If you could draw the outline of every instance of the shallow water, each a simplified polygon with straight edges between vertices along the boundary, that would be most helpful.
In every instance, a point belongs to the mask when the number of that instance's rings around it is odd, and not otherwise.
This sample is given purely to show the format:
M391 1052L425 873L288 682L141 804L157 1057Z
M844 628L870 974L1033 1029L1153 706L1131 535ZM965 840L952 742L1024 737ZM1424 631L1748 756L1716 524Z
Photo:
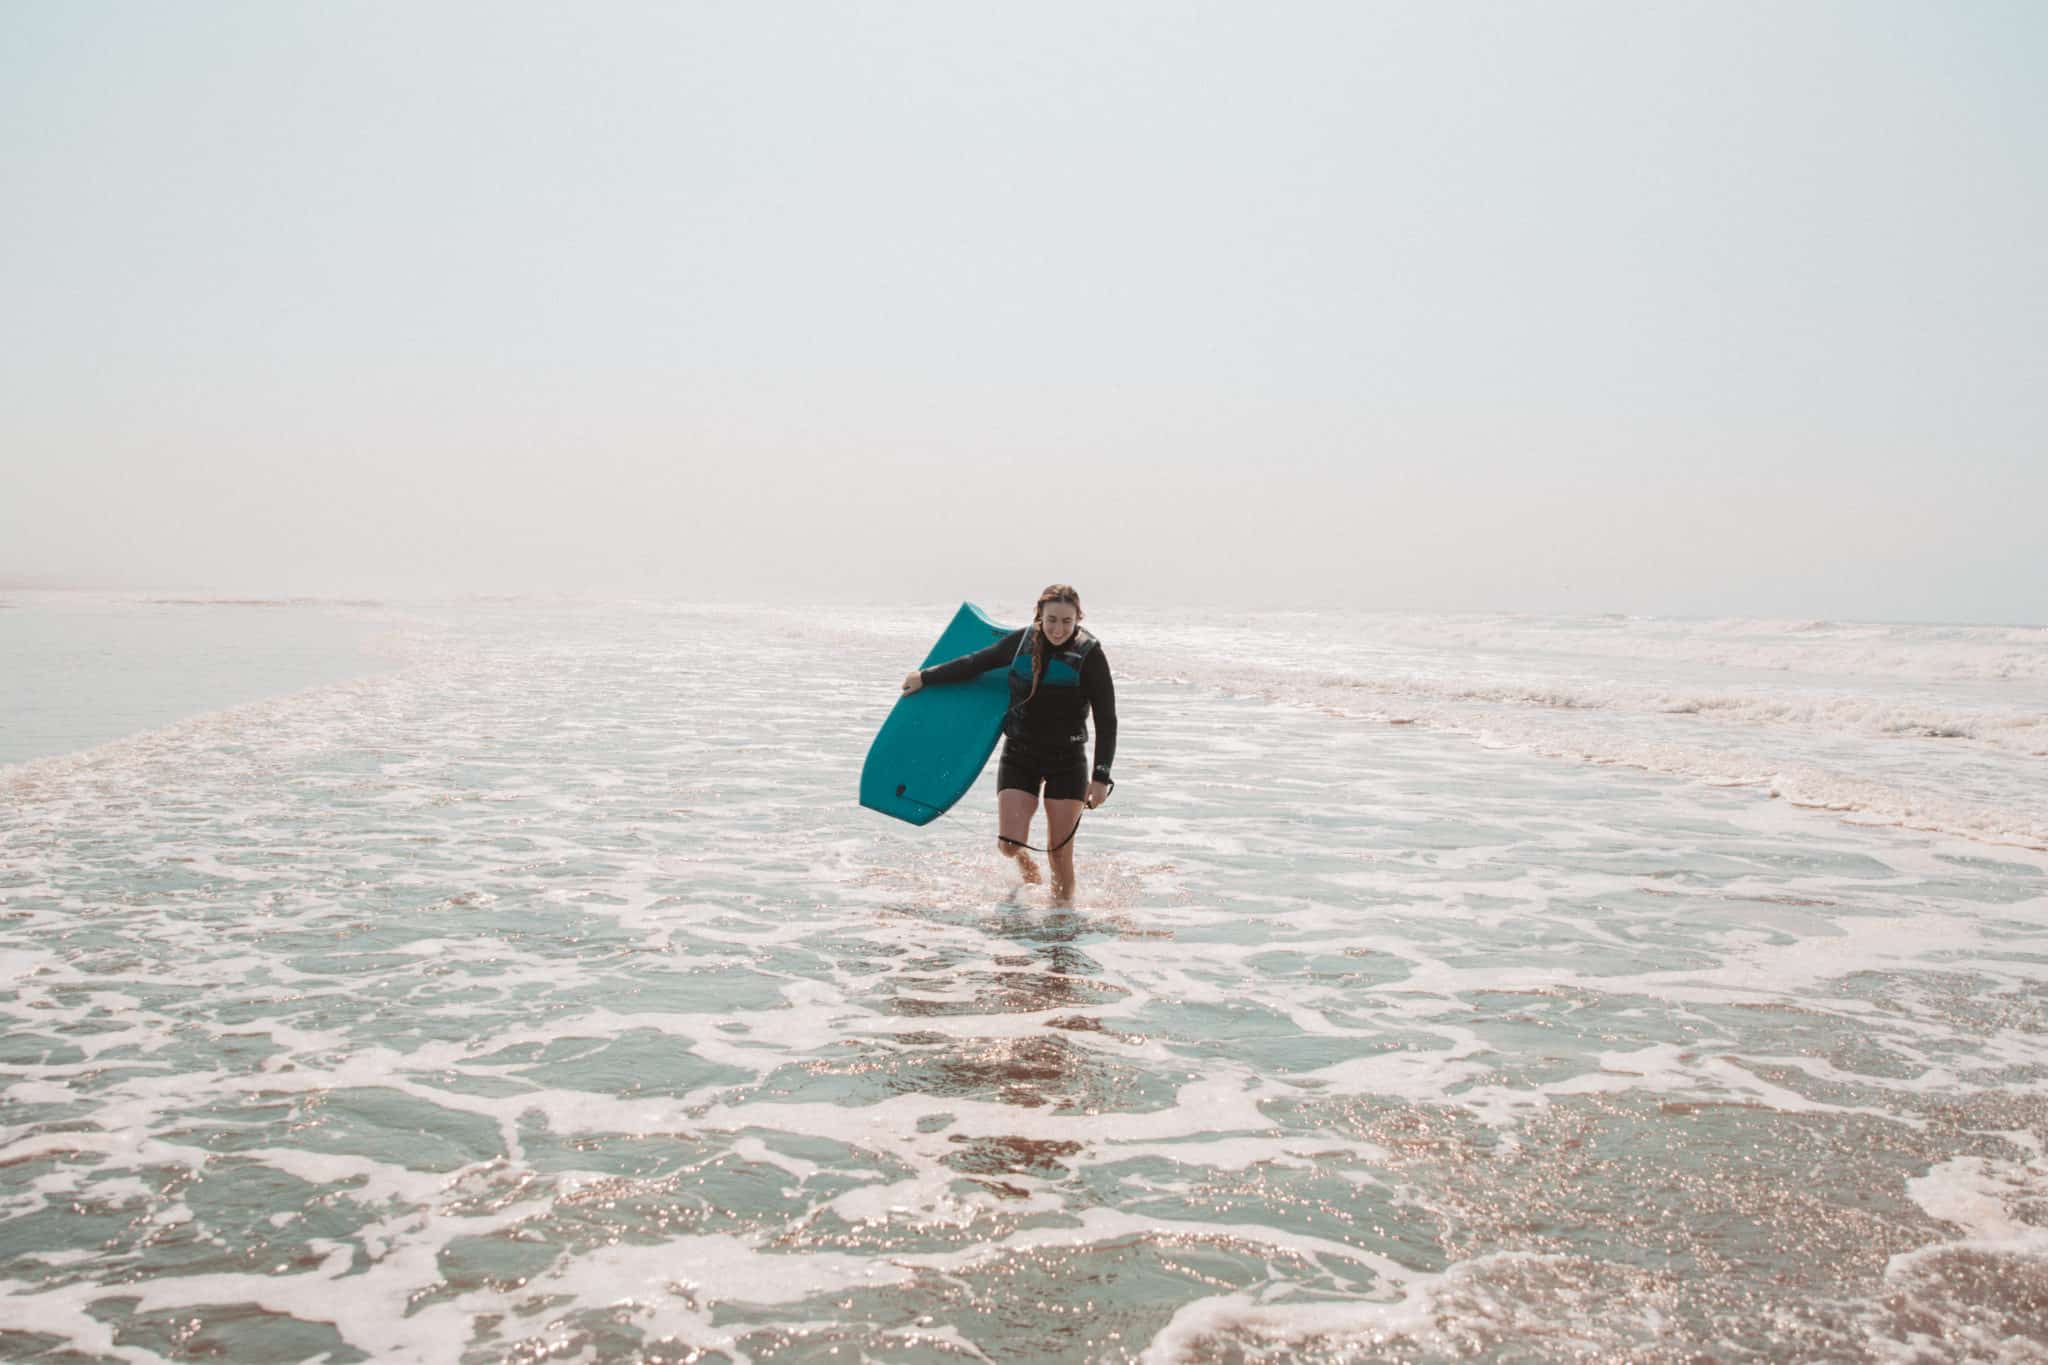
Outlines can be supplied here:
M1125 720L1115 801L1081 828L1079 904L1055 910L994 857L988 784L927 830L889 824L851 801L864 744L942 612L828 625L799 613L618 605L576 609L442 608L393 672L194 717L109 746L0 771L0 1356L25 1359L684 1360L2048 1359L2048 855L1955 833L1851 822L1697 772L1585 760L1515 711L1513 743L1463 722L1455 677L1406 725L1328 700L1362 678L1415 705L1419 659L1448 677L1469 640L1373 674L1369 621L1243 620L1195 650L1162 619L1104 622ZM1998 795L2039 756L1969 737L1915 754L1848 724L1674 715L1727 750L1767 760L1789 743L1889 792L1969 785L1942 765L1992 764L1996 777L1956 800L2025 823ZM1910 684L1943 705L2026 718L2019 694L1948 698L1934 640ZM1566 666L1510 641L1486 667L1547 690ZM1644 627L1645 653L1706 649L1710 627ZM1608 697L1613 730L1649 729L1652 713ZM1890 776L1856 768L1861 746L1886 754ZM1666 660L1683 687L1714 663Z
M178 596L60 591L0 592L0 766L68 753L173 723L186 716L388 670L407 653L407 640L432 627L371 602L313 602L291 599L200 599Z

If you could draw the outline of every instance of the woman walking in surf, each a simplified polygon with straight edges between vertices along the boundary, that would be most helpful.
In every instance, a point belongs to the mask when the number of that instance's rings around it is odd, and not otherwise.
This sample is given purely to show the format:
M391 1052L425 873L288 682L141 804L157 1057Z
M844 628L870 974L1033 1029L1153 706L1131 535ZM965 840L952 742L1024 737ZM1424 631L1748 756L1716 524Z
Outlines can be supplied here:
M1102 806L1114 785L1110 775L1118 735L1113 680L1099 640L1080 626L1083 614L1077 591L1070 585L1056 583L1040 593L1030 625L1009 633L985 649L907 675L901 688L906 695L926 686L961 682L1000 667L1009 669L1010 704L1003 726L1005 741L997 771L1000 853L1017 860L1025 882L1035 884L1042 880L1026 841L1043 792L1054 903L1070 905L1074 892L1073 838L1083 810ZM1094 762L1088 764L1088 719L1092 712L1095 728Z

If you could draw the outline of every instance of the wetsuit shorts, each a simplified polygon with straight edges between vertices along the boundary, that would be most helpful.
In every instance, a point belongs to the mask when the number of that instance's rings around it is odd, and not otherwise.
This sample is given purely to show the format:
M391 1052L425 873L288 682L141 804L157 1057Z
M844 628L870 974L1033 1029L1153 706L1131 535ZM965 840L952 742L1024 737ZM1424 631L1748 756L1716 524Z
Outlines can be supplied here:
M1090 774L1085 750L1079 747L1042 754L1007 742L998 763L998 790L1022 790L1038 796L1042 784L1044 798L1048 800L1085 800Z

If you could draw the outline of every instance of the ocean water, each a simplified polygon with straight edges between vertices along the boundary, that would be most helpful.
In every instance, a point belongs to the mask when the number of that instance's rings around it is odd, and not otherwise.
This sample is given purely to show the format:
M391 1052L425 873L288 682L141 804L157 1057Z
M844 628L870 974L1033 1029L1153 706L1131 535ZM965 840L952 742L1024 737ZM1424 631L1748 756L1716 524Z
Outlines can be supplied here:
M2048 630L1342 613L1184 614L1096 608L1124 713L1116 798L1081 826L1077 904L1056 909L994 855L992 775L947 820L913 831L852 800L865 743L952 604L851 612L623 603L118 604L114 619L19 596L0 616L11 695L63 698L12 720L0 807L0 1358L31 1360L719 1361L2048 1360ZM130 638L179 681L136 728L136 680L52 660ZM246 642L285 660L256 692Z
M174 723L186 716L387 669L427 621L408 621L373 602L311 602L288 599L209 599L184 596L43 591L0 593L0 766L71 752Z

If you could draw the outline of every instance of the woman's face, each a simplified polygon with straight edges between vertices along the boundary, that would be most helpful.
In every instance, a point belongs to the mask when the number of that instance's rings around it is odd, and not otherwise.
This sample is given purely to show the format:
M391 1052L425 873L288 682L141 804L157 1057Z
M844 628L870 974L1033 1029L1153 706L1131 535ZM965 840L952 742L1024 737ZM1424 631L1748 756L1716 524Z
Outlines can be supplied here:
M1078 610L1073 604L1061 601L1052 601L1044 604L1040 620L1041 627L1048 641L1055 646L1062 646L1072 638L1079 620Z

